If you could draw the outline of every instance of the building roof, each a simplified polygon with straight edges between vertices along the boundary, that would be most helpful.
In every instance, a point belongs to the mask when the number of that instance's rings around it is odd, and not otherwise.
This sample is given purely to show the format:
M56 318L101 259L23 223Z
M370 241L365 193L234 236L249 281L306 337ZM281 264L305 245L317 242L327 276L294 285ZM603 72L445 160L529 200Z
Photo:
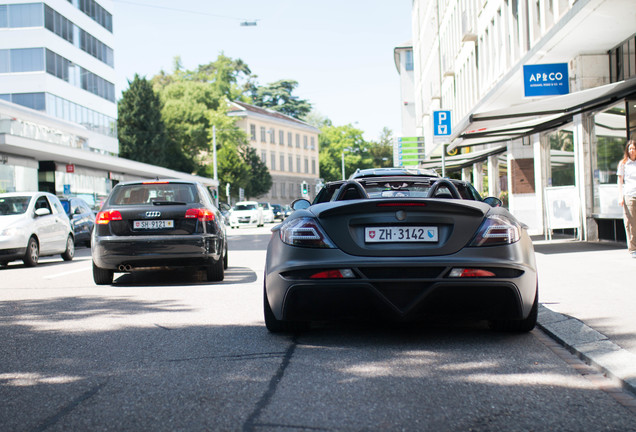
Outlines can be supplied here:
M231 101L230 104L228 113L229 115L236 114L243 112L252 113L257 115L264 116L295 123L299 126L314 129L317 134L320 130L311 125L295 118L270 109L259 107L239 101Z

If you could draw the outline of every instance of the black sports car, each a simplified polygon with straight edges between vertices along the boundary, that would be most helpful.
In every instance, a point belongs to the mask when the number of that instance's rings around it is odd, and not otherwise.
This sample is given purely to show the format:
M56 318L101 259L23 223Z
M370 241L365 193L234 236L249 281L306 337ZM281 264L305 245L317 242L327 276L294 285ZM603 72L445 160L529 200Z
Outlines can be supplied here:
M228 264L228 250L225 225L220 211L214 206L212 197L207 189L197 182L170 179L172 180L142 181L120 183L112 190L97 216L91 244L92 249L93 277L96 284L112 284L114 272L126 272L189 267L206 269L208 281L222 281Z
M351 319L385 319L403 321L445 316L489 321L494 329L525 332L535 327L538 308L538 285L533 246L524 226L493 197L483 199L470 183L438 177L435 173L397 169L357 171L350 180L327 183L312 202L297 200L293 205L295 211L281 224L275 227L267 250L264 293L264 315L267 328L272 332L287 331L305 327L311 322Z

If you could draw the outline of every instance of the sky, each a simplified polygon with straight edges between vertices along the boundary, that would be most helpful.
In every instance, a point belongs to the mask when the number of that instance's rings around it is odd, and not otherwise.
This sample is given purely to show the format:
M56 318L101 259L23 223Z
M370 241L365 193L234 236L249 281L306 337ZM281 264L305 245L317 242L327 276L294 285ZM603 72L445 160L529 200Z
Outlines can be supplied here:
M411 39L411 0L189 0L112 0L114 7L116 94L118 99L136 73L149 79L162 70L172 73L175 56L180 56L184 69L190 69L215 61L220 52L233 59L242 59L257 77L257 84L264 85L283 79L290 79L299 82L294 95L311 103L314 110L337 126L350 124L364 132L365 140L377 140L384 126L390 128L396 136L400 134L400 98L399 75L394 64L393 49ZM256 26L240 26L245 21L256 22Z

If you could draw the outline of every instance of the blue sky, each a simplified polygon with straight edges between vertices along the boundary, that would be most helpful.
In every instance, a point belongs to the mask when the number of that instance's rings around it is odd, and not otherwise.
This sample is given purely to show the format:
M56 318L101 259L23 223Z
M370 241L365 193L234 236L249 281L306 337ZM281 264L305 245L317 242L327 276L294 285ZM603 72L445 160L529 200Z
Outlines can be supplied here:
M221 52L230 57L242 59L258 77L257 82L262 85L282 79L292 79L300 83L294 94L310 101L317 112L331 119L335 125L351 124L363 131L366 139L377 139L383 127L389 127L397 135L400 131L400 111L399 78L393 59L393 48L411 39L411 0L322 0L185 0L178 2L171 0L114 0L115 59L117 78L117 95L127 87L135 73L150 78L161 70L172 72L174 56L180 56L184 67L188 69L214 61ZM248 27L239 25L244 21L256 21L258 25Z

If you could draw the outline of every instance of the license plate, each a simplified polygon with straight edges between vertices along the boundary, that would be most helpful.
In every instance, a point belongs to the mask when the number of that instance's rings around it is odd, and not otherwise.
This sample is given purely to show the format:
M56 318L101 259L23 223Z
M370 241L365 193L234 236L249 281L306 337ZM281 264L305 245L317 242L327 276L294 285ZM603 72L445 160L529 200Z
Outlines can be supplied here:
M437 227L431 226L410 226L406 227L365 227L365 242L393 242L397 243L404 242L438 242L438 231Z
M174 220L136 220L133 225L134 229L165 229L174 227Z

